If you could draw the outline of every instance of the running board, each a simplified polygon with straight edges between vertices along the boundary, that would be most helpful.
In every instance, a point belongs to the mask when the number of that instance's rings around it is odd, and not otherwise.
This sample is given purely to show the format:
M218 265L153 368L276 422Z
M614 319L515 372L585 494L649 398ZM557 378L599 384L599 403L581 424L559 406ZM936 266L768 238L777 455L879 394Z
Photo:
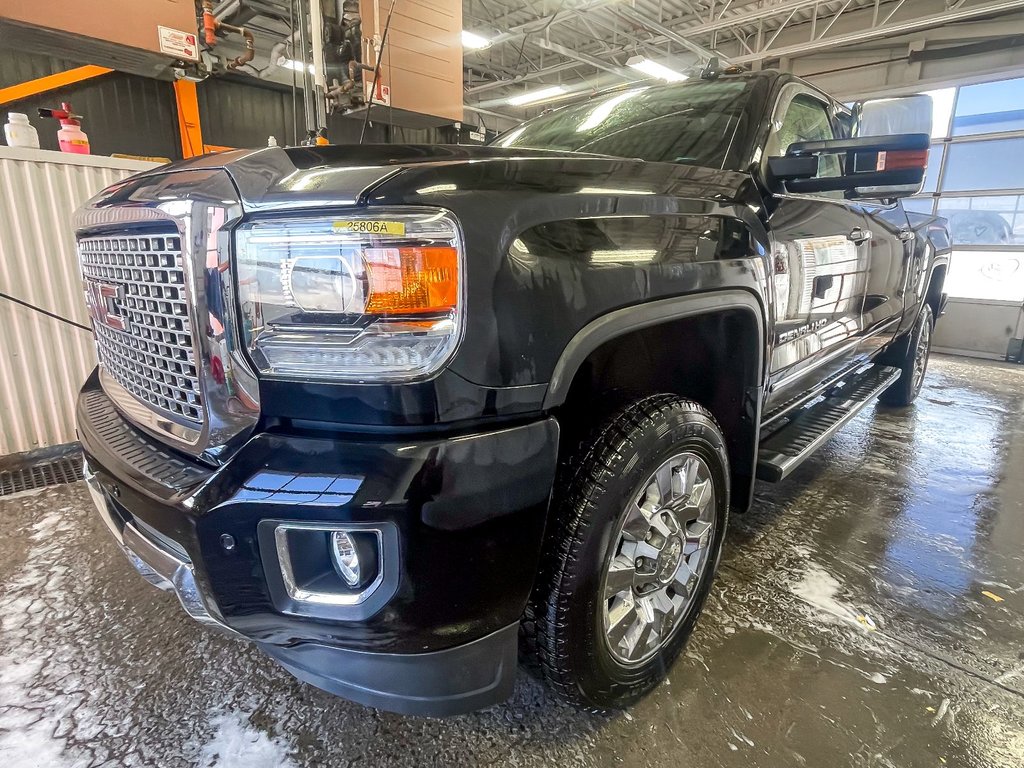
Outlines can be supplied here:
M790 414L787 423L773 432L762 441L759 449L757 471L758 479L774 482L781 481L878 395L896 381L902 372L898 368L873 365L846 378L826 393L824 398Z

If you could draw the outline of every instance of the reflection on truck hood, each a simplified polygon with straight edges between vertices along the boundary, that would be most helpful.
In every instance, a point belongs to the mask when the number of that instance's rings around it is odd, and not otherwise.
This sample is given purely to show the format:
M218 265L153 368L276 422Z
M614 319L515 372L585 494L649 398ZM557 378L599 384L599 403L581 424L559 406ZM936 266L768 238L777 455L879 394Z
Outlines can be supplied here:
M245 209L250 212L349 205L363 203L368 192L379 183L412 166L457 164L524 159L563 159L608 158L602 155L532 149L507 149L486 146L440 145L333 145L321 147L268 148L259 150L237 150L203 156L166 165L149 173L161 173L191 169L224 168L233 177Z
M583 192L592 195L667 195L698 199L731 197L743 175L732 172L682 165L675 166L593 154L487 146L395 144L353 144L310 147L273 147L252 151L233 151L177 162L150 172L157 173L197 169L224 168L236 184L244 209L251 213L369 204L372 191L386 184L386 195L372 202L426 202L422 197L457 189L541 191Z

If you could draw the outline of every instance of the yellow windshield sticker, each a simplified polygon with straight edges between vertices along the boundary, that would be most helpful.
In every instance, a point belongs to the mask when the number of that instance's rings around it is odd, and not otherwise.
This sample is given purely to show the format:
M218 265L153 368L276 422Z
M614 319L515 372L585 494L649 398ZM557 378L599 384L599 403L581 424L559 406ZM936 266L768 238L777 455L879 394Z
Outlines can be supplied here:
M347 233L389 235L406 235L406 226L404 222L376 220L343 220L333 222L332 229L334 233Z

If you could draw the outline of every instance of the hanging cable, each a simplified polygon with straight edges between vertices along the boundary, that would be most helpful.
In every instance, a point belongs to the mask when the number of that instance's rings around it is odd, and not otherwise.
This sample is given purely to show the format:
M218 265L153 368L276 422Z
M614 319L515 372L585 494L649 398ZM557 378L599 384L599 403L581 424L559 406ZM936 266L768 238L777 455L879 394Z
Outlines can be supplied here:
M381 45L380 49L377 53L373 79L370 92L370 98L368 102L360 135L359 144L362 144L367 126L369 122L370 114L377 85L380 75L382 61L396 0L392 0L381 39Z
M0 299L5 299L48 317L62 322L74 327L91 332L92 328L54 313L23 300L0 291Z

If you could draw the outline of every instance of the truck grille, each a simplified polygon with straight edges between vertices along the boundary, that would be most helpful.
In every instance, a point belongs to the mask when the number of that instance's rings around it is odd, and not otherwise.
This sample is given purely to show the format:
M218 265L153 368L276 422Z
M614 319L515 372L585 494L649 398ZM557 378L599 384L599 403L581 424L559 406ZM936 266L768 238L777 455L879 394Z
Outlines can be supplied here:
M110 376L128 391L151 408L190 424L201 425L204 419L204 410L196 364L188 302L188 286L184 269L180 238L177 234L147 234L135 236L100 236L79 238L79 253L100 363Z

